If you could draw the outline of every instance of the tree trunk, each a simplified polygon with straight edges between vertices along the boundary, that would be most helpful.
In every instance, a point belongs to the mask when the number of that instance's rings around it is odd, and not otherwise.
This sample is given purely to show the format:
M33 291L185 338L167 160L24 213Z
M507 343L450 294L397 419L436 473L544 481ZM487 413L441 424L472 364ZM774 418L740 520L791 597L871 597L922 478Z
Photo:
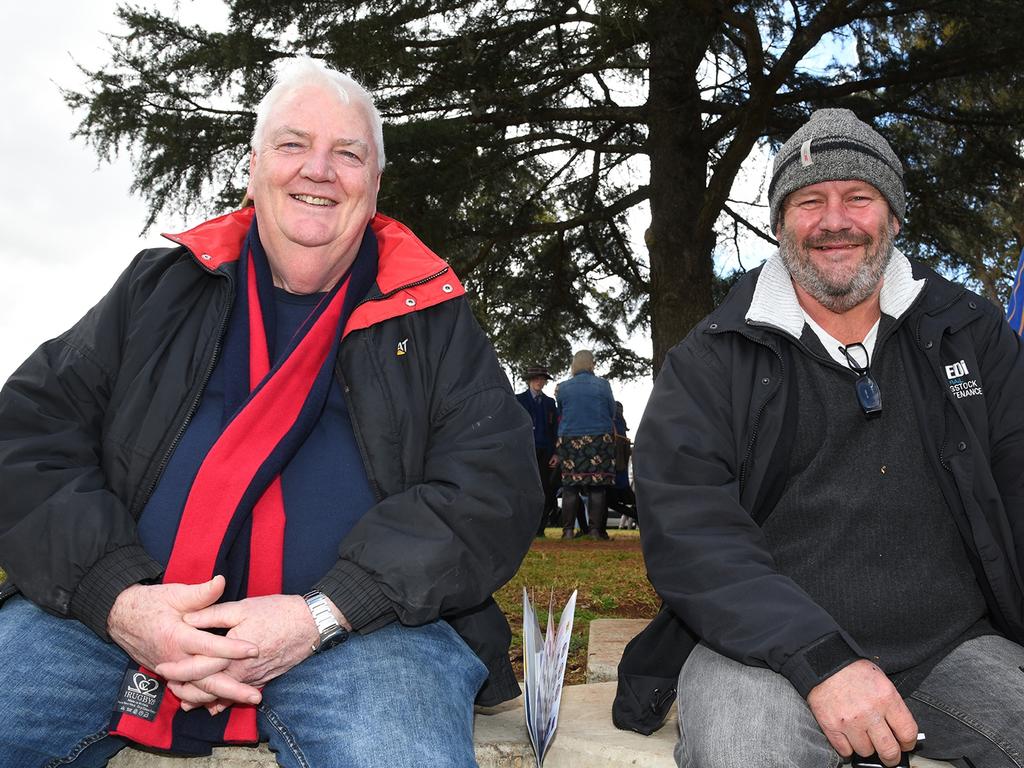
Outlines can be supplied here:
M667 353L712 308L713 252L715 241L713 225L700 232L697 224L707 184L708 149L701 140L701 108L697 72L719 20L709 2L653 2L648 17L650 43L649 136L651 223L645 237L650 259L650 305L654 372L655 376Z

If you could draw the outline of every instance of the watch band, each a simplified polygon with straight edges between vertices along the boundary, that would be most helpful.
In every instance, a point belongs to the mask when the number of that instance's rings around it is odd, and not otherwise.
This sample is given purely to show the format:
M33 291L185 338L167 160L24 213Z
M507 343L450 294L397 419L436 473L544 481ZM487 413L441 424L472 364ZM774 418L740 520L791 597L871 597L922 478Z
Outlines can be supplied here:
M318 590L314 590L302 596L312 615L319 634L319 639L311 648L315 654L333 647L347 639L349 632L338 623L330 609L329 602L326 596Z

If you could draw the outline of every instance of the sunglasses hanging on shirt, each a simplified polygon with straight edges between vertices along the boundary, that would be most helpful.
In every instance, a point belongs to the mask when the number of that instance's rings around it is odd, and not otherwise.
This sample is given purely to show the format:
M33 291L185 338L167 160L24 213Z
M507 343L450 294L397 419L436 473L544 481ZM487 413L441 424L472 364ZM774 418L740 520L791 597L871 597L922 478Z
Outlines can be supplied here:
M870 366L869 355L863 343L858 342L839 348L846 358L849 368L858 375L855 384L855 391L859 405L867 416L875 416L881 413L882 408L881 395L878 385L870 375Z

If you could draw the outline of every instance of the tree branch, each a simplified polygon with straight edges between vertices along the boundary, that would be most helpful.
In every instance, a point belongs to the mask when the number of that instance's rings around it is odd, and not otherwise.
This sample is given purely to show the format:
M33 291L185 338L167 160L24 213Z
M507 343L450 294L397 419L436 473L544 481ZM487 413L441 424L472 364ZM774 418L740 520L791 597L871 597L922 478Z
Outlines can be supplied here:
M733 208L726 203L721 208L737 222L754 234L774 246L778 246L778 241L774 238L767 234L733 209Z
M647 185L642 185L632 192L620 198L613 204L563 221L533 224L522 229L496 236L496 241L512 240L522 235L531 234L550 234L568 231L589 223L607 220L650 198Z

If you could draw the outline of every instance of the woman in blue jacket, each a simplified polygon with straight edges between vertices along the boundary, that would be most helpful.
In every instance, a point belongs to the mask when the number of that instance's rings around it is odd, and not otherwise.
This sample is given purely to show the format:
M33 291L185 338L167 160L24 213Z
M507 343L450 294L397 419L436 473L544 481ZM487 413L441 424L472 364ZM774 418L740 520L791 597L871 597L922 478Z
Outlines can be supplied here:
M574 522L580 503L580 493L585 487L589 499L590 537L597 539L607 539L606 525L608 504L607 489L614 484L614 426L615 404L610 385L607 381L594 375L594 356L590 350L580 350L574 354L571 366L571 377L558 385L556 392L560 417L557 446L562 478L562 514L563 538L572 538Z

